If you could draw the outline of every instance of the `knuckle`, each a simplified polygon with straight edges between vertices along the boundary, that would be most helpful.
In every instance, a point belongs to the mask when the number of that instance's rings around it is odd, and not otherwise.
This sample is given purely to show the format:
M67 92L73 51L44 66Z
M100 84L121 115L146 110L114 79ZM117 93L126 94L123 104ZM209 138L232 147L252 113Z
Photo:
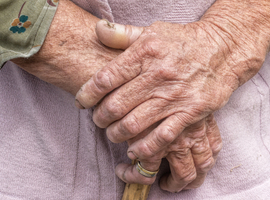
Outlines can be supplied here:
M196 170L191 170L193 171L189 171L184 177L183 176L181 181L186 182L184 183L189 183L196 179L197 175L197 174Z
M137 118L133 115L129 117L122 120L120 125L122 130L125 132L129 133L130 135L134 137L139 133L140 133L141 129L141 127L139 123Z
M138 152L140 152L140 159L148 159L154 156L155 156L156 152L154 150L152 145L147 143L143 143L145 142L141 143L138 149Z
M150 56L157 58L163 58L164 56L164 51L163 53L162 48L163 50L165 49L160 47L164 46L163 42L159 39L152 35L151 37L146 37L143 41L141 47L141 51L140 49L139 55Z
M198 156L208 156L208 157L212 155L212 152L211 148L207 145L209 144L205 142L207 141L203 141L202 139L198 138L195 143L192 147L192 154Z
M160 66L156 68L153 74L154 76L158 77L162 80L170 81L171 80L177 80L178 78L177 68L172 67L169 65L167 66Z
M158 43L160 42L156 39L151 37L152 38L146 38L143 43L142 46L142 50L144 50L144 52L148 55L154 55L154 56L159 53L157 46L157 42Z
M202 173L206 173L207 172L212 168L214 164L214 160L212 156L211 158L210 158L204 162L196 166L198 172Z
M116 100L111 99L111 101L106 102L105 107L106 110L110 118L118 119L122 117L124 114L124 110L121 105L121 103Z
M189 163L188 165L186 165L182 168L175 171L176 173L176 179L177 183L183 184L181 183L185 182L183 183L187 184L191 182L196 179L197 175L197 172L195 167L190 165Z
M96 85L97 89L101 91L101 92L105 91L109 91L112 87L112 82L110 77L109 74L103 71L98 71L96 75L93 80L94 80L94 84Z
M108 128L107 127L106 132L107 138L113 143L119 143L120 138L121 139L119 135L120 134L116 134Z
M174 154L176 158L180 159L179 160L184 157L188 156L190 153L190 148L186 147L179 149L177 149L177 153L175 154Z
M169 144L174 141L177 135L177 134L173 128L174 127L168 126L164 127L159 131L160 132L156 134L157 141L159 144L157 145L162 146L166 144Z

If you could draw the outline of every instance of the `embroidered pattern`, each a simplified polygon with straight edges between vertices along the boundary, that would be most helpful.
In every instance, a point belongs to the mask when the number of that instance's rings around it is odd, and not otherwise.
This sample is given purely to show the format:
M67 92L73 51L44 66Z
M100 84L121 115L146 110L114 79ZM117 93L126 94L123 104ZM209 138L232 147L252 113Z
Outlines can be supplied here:
M22 6L18 15L18 18L14 19L9 30L13 32L14 33L18 32L19 34L25 32L27 27L28 28L31 24L30 20L29 22L28 20L28 16L24 15L21 15L22 10L26 2L24 2L24 4Z
M47 3L50 5L55 7L59 1L60 0L47 0Z

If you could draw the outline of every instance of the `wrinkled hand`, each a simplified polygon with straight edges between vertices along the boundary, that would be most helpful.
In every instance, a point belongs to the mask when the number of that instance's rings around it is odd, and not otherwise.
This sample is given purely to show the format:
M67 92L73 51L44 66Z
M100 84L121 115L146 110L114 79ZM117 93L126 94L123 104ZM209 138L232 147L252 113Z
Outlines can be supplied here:
M135 156L140 159L141 165L148 170L155 171L159 168L162 158L167 158L170 164L171 174L163 177L160 186L167 191L176 192L180 191L184 188L189 189L198 187L202 184L207 173L212 167L215 161L217 155L221 148L222 144L220 134L217 126L212 115L211 115L197 123L186 128L184 132L177 137L175 141L158 153L150 158L139 155ZM96 32L101 42L113 48L119 48L124 49L130 46L139 36L143 30L141 27L125 26L117 24L112 24L107 21L102 20L97 23ZM128 183L133 183L150 184L155 181L155 177L151 178L146 178L139 174L133 165L121 164L116 167L116 174L124 181ZM159 123L156 123L143 131L132 139L128 140L128 144L130 145L139 141L145 137L149 133L156 128Z
M143 153L145 157L150 157L156 154L176 139L183 130L190 125L196 123L225 105L234 90L249 78L256 73L263 61L261 54L249 56L245 45L241 50L234 40L221 38L221 34L225 34L210 23L202 21L196 23L184 25L158 22L146 28L140 37L123 53L94 75L81 89L76 96L77 100L86 108L93 106L109 93L96 108L93 117L95 123L99 126L107 129L107 137L114 142L122 142L134 137L153 124L163 119L162 123L142 140L130 146L128 150L137 155ZM134 160L137 157L129 155ZM251 46L248 50L254 51ZM245 71L239 74L240 69Z
M213 21L214 16L209 16L198 22L185 25L158 22L146 28L140 37L122 54L93 76L81 89L76 96L77 100L86 108L93 106L99 102L95 110L93 119L96 124L103 128L107 127L107 134L109 139L114 142L122 142L135 137L148 127L161 121L159 125L146 136L129 146L128 155L131 159L138 159L154 163L153 158L165 149L170 147L177 139L190 125L198 123L210 114L224 106L234 90L251 78L260 68L264 60L268 46L265 42L257 43L252 35L239 33L238 27L246 27L235 20L234 26L227 26L221 27L217 25L217 21ZM228 19L220 20L218 22L223 22ZM150 165L145 168L150 170ZM158 161L155 166L159 165Z
M25 70L47 82L51 83L73 94L77 92L83 83L91 77L96 71L104 66L123 51L117 50L109 49L100 44L94 32L95 23L99 20L68 1L61 1L46 39L40 51L29 59L20 58L12 60ZM211 140L209 135L209 145L203 149L206 152L199 152L206 156L199 157L205 160L208 159L208 166L204 166L205 173L209 170L214 160L214 155L218 152L218 148L212 150L215 146L220 147L220 138L216 137ZM136 173L132 175L126 165L119 165L116 171L119 177L123 177L124 171L127 176L126 182L137 182L150 183L155 179L147 179L134 171ZM176 175L183 177L188 173L193 173L190 181L196 177L197 166L194 166L196 159L191 160L191 153L182 156L181 162L190 162L189 168L191 172L184 171L172 168ZM135 27L136 29L131 30L132 35L128 35L128 40L126 41L121 37L121 41L117 41L117 45L122 49L126 48L134 42L144 29ZM115 45L114 43L110 44L111 40L116 42L107 36L111 35L103 31L101 26L101 33L104 38L103 42L107 41L107 45ZM178 191L182 188L176 186L171 187L171 182L169 179L168 184L163 187L169 187L168 191ZM194 181L195 185L202 182L203 177ZM180 149L191 148L178 144L177 148ZM162 157L169 153L158 154L160 158L156 157L156 161ZM59 34L64 26L66 32ZM82 31L88 26L88 32ZM72 19L76 19L76 23L71 22ZM148 129L142 133L144 134L151 129ZM131 139L130 144L136 140ZM171 162L179 161L177 158ZM153 167L159 167L159 163L158 166L153 165ZM74 26L69 26L70 23ZM77 21L78 17L81 19ZM142 166L144 164L142 159Z
M142 153L136 155L139 159L142 166L146 169L151 171L155 171L159 168L162 158L166 158L168 160L170 167L170 173L163 176L160 181L160 187L164 190L172 192L178 192L184 189L191 189L199 187L203 183L208 171L212 168L216 160L218 154L222 146L222 142L219 130L212 114L210 116L186 128L172 143L150 158ZM116 173L119 178L128 183L152 184L157 177L149 178L144 177L138 173L134 165L124 164L119 164L116 168ZM155 124L128 141L129 145L137 143L159 124Z

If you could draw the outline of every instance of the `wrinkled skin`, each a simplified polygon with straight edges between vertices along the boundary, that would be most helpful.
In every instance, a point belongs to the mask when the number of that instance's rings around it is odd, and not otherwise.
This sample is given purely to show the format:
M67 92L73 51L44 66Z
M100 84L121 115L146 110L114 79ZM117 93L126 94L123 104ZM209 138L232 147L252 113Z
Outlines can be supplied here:
M243 11L247 10L247 16L230 7L236 18L230 18L227 7L219 4L227 1L220 0L212 6L213 10L206 14L201 21L185 25L157 22L146 28L140 37L123 53L95 74L81 89L75 97L83 107L87 108L97 104L93 117L94 121L98 126L103 128L107 127L107 136L111 141L116 143L129 140L137 136L144 130L156 123L161 122L157 127L144 137L130 145L128 152L129 159L140 159L143 167L152 171L158 168L161 157L165 155L170 161L174 160L169 156L174 154L166 154L174 144L179 142L178 137L188 130L193 130L186 127L191 126L203 128L201 121L208 116L225 105L234 91L257 73L263 63L269 47L269 25L258 24L258 18L264 16L266 12L262 14L254 9L249 1L233 1L237 8L243 6ZM175 180L168 178L161 181L161 188L172 191L164 185ZM134 168L126 166L125 174L132 173ZM261 5L252 1L255 7L262 9ZM171 162L171 167L176 168L175 162ZM173 189L177 191L181 190L182 186ZM225 12L223 17L218 16ZM123 179L128 179L126 174ZM223 10L217 10L223 6ZM259 25L254 28L254 24Z
M149 170L155 171L160 164L162 158L166 158L170 165L171 173L163 176L160 181L160 187L165 190L172 192L178 192L184 189L193 189L201 186L208 172L213 166L217 158L217 156L222 147L222 143L220 133L212 114L210 116L187 128L170 144L165 148L150 158L149 157L145 157L143 152L136 155L140 160L143 167ZM119 164L116 169L116 174L124 181L128 183L132 183L151 184L155 181L155 177L149 178L144 177L137 172L134 165L124 164ZM158 123L153 125L135 137L128 141L129 145L133 144L140 141L139 139L144 137L158 125Z
M61 1L44 43L40 51L36 54L28 59L19 58L12 60L23 69L45 81L55 85L73 94L75 94L84 83L96 72L119 55L122 51L104 47L99 41L94 31L96 23L99 19L81 9L69 1ZM164 184L163 188L173 192L178 191L189 183L191 183L188 188L198 187L202 182L207 172L212 166L221 147L221 138L217 127L213 119L209 117L210 120L202 120L201 124L202 130L197 134L198 125L190 126L184 133L180 135L177 141L155 157L156 162L160 162L160 158L166 156L171 164L172 175L177 179ZM123 180L127 182L146 183L151 184L155 179L148 179L139 174L135 169L132 174L125 169L130 165L119 165L116 172L121 179L125 173L127 179ZM155 125L143 131L142 133L128 142L131 144L142 138L154 129ZM178 162L188 167L182 170L177 164ZM195 173L202 174L201 177L196 179ZM173 186L172 183L178 183L177 187ZM159 164L152 167L159 168ZM88 32L84 31L88 26ZM195 132L193 137L192 132Z
M103 67L109 62L119 55L122 51L114 49L110 49L103 46L99 41L95 33L95 28L96 24L100 19L92 15L74 4L70 1L60 0L58 8L48 33L40 51L38 53L27 59L19 58L12 60L15 63L28 72L47 82L48 82L69 92L74 95L87 80L98 70Z
M188 189L199 187L202 184L207 173L212 167L221 148L222 144L219 130L212 114L206 118L195 124L185 129L185 130L176 140L150 159L147 156L145 160L142 156L138 156L143 167L149 170L156 171L161 163L161 159L166 157L170 164L171 168L171 174L162 177L160 184L161 188L168 191L175 192L181 191L183 188ZM143 31L143 27L128 26L130 25L110 24L107 20L102 20L97 23L96 32L100 40L107 46L114 48L122 48L124 46L130 46L140 36ZM150 179L143 177L137 171L134 166L126 164L119 164L116 169L116 174L124 181L128 183L133 183L150 184L155 181L155 177ZM129 145L141 139L142 139L158 126L159 122L151 126L133 138L127 141Z

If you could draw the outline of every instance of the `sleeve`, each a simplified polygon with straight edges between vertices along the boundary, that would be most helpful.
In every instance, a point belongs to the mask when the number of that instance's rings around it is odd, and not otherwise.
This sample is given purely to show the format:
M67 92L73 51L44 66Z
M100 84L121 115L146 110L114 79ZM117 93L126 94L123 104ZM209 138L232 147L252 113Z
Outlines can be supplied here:
M4 64L5 62L11 59L21 57L27 58L39 51L44 41L57 8L58 2L60 0L15 0L17 1L9 0L0 0L0 24L1 22L0 31L0 69Z

